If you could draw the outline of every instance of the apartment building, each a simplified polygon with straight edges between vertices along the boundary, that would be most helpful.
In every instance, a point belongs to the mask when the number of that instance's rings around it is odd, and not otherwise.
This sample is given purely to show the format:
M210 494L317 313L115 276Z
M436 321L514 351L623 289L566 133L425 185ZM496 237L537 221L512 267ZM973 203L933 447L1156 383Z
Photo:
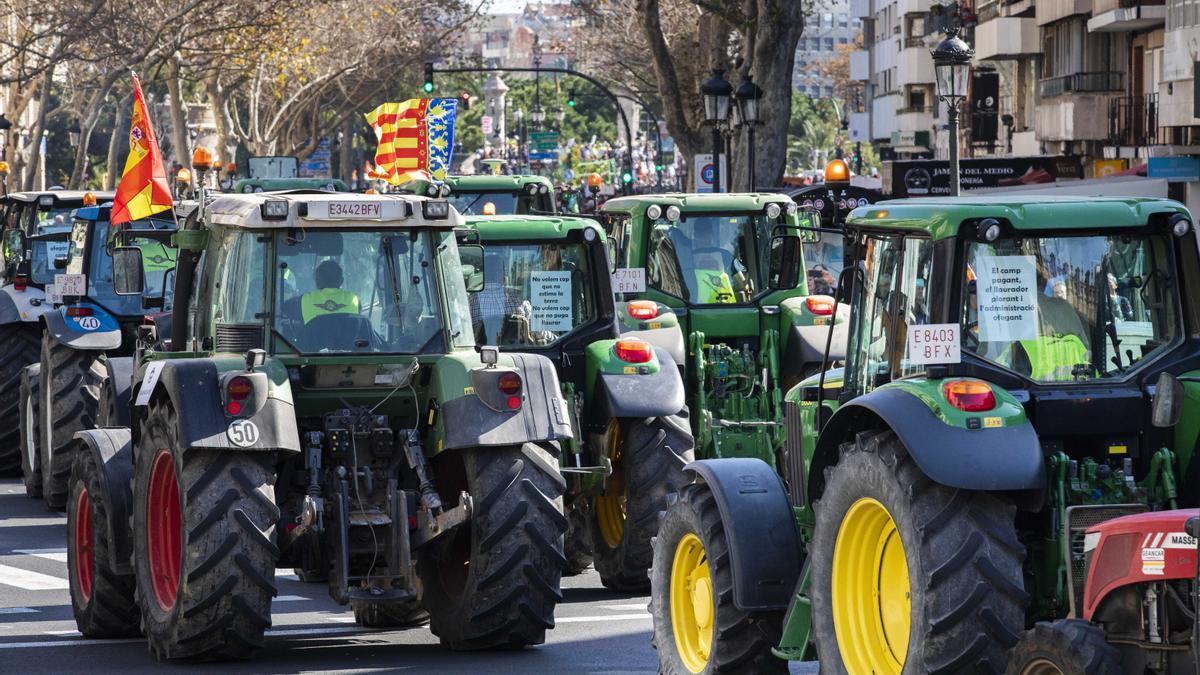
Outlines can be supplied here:
M831 0L820 4L807 19L804 32L797 46L793 76L793 89L813 97L828 97L835 96L834 86L825 73L825 64L836 57L841 51L851 48L862 26L860 18L850 16L849 0Z

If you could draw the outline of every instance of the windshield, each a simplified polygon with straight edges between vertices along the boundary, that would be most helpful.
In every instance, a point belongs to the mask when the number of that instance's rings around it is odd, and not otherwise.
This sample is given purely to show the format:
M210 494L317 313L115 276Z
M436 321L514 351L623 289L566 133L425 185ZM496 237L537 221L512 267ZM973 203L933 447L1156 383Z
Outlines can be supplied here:
M48 284L54 282L54 274L62 272L53 266L53 262L56 257L64 257L68 255L70 246L66 236L60 235L55 238L37 238L29 240L29 256L32 282L40 284Z
M34 216L33 227L28 231L33 234L43 234L48 232L63 231L71 225L71 218L72 208L39 207Z
M816 233L818 241L804 244L804 251L809 291L814 294L834 295L837 289L837 281L844 265L844 235L824 231Z
M142 295L117 295L114 288L112 259L106 247L110 229L109 222L76 220L70 234L66 274L85 274L83 262L85 252L89 259L86 270L89 301L98 303L116 315L127 316L144 314ZM174 269L175 249L149 238L131 237L127 242L142 249L144 272L144 296L162 297L166 288L164 310L169 310L171 293L169 273ZM148 230L171 231L175 227L172 223L157 220L144 220L131 222L127 227L132 230ZM48 246L53 251L54 243Z
M430 233L404 230L378 231L333 231L292 229L277 233L276 305L280 311L275 326L281 337L303 353L334 352L370 352L419 353L428 348L444 348L438 340L442 327L434 270L437 266Z
M491 192L465 193L456 191L448 198L454 208L464 215L510 215L528 212L527 208L518 212L518 194L506 192Z
M990 243L970 243L967 250L967 289L964 311L964 348L1039 382L1083 381L1118 377L1176 340L1180 325L1169 239L1164 235L1149 236L1091 236L1008 239Z
M657 220L650 233L647 273L650 286L694 304L733 304L750 302L767 284L768 267L766 251L772 229L777 223L760 214L746 215L684 215L680 221Z
M579 327L593 321L597 315L596 288L589 281L594 278L587 250L583 244L523 244L487 242L485 247L484 282L483 289L470 295L470 305L476 343L505 346L544 346L552 343Z

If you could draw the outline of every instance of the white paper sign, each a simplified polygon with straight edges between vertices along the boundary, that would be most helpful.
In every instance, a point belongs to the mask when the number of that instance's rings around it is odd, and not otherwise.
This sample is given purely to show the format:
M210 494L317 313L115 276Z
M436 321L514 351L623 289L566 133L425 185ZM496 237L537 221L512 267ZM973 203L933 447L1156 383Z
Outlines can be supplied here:
M907 360L910 365L956 364L961 362L960 330L958 324L943 324L909 325L907 331Z
M48 241L46 244L46 249L47 259L52 263L55 258L68 256L69 252L69 242L65 241Z
M149 402L162 370L165 365L165 361L154 361L149 364L144 372L143 381L135 401L135 406L146 406Z
M532 313L531 331L550 331L563 332L570 331L572 327L571 273L567 271L535 271L530 273Z
M1010 342L1020 340L1032 340L1038 337L1038 295L1034 256L978 256L974 266L978 302L979 336L981 341Z
M54 284L46 284L45 290L47 301L52 304L62 304L62 297L61 293L58 293L57 288Z
M62 296L81 296L86 295L87 283L85 274L56 274L54 279L54 284L58 292Z
M612 274L612 289L614 293L638 293L645 292L646 286L645 268L624 268L615 270Z

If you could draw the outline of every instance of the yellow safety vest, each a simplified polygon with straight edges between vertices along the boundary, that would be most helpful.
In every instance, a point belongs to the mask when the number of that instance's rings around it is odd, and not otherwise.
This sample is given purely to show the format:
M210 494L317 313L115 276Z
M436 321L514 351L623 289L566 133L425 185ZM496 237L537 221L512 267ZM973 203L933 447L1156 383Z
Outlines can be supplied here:
M1020 342L1028 357L1031 367L1031 378L1040 381L1070 381L1074 379L1074 368L1078 365L1090 365L1088 349L1079 337L1074 335L1050 335L1031 340L1021 340Z
M338 288L315 289L303 295L301 301L302 315L304 323L308 323L318 316L340 313L359 314L359 299L354 293Z
M736 297L734 293L729 275L719 270L699 270L695 270L696 286L696 301L702 304L736 304Z

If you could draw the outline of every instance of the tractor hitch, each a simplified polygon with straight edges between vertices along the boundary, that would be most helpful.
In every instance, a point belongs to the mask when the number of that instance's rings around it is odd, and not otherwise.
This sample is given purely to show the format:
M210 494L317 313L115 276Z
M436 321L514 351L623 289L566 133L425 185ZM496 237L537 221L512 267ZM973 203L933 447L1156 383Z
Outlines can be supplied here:
M428 543L461 525L467 523L470 519L473 507L473 500L467 492L460 492L459 506L433 515L431 511L427 509L420 510L418 516L418 524L413 543L413 547L419 547Z

